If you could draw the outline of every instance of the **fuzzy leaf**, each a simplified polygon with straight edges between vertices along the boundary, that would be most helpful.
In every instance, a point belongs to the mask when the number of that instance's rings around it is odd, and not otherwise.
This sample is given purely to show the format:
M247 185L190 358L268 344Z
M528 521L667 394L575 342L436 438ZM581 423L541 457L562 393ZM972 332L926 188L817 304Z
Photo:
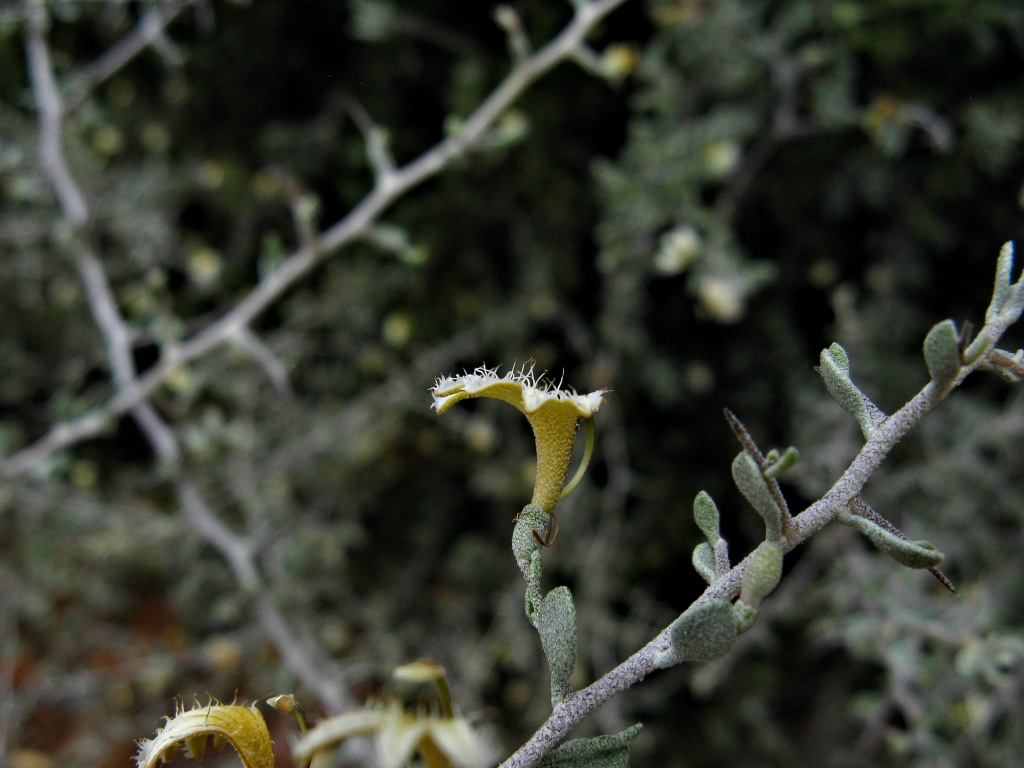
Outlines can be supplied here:
M992 299L986 315L986 324L993 322L1002 310L1006 302L1010 298L1011 292L1012 275L1014 254L1014 242L1007 242L1001 248L997 263L997 268Z
M834 341L827 350L823 351L823 355L827 352L830 356L832 360L842 374L848 377L850 372L850 365L848 355L843 347Z
M693 509L695 521L709 543L713 545L720 538L719 527L719 513L714 501L706 491L700 491L694 499Z
M927 335L923 345L924 355L931 379L931 386L941 392L947 391L955 381L960 372L961 362L959 343L959 333L954 322L950 320L945 320L933 326Z
M692 565L697 572L709 585L713 583L716 577L715 558L714 550L710 544L706 542L702 542L695 547L692 556Z
M541 603L537 616L537 627L543 649L549 664L551 675L551 692L552 706L556 705L572 691L569 679L574 671L576 658L577 632L576 614L571 593L567 587L561 586L550 591Z
M867 519L853 514L844 514L839 516L839 521L861 531L873 544L899 563L910 568L921 569L934 568L943 562L945 556L935 549L931 543L926 541L908 541L886 530Z
M732 463L732 473L735 483L743 495L762 517L766 526L767 538L774 541L782 538L782 512L772 494L768 484L754 460L745 452L741 452Z
M763 541L754 552L745 569L741 585L740 600L745 604L755 609L759 607L764 598L768 596L775 588L779 582L782 573L783 553L781 545L774 541Z
M827 349L822 351L818 371L822 377L829 393L846 410L854 416L865 438L870 438L874 431L874 426L868 406L867 398L852 381L849 375L849 358L840 345L834 343Z
M629 757L628 745L640 732L642 725L638 723L617 734L568 741L546 756L540 763L541 768L624 768L628 765Z
M721 657L731 648L737 635L737 626L733 614L732 604L726 600L716 599L690 607L671 624L671 647L660 655L655 662L658 668L665 668L686 661L706 661Z

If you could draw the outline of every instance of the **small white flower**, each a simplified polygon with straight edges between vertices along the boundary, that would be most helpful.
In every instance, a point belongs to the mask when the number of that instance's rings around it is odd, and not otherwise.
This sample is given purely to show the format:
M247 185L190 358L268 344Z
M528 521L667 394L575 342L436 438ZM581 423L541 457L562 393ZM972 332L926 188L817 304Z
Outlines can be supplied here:
M654 258L654 269L659 274L669 276L680 274L694 264L701 257L703 245L701 236L693 226L680 224L662 235L659 241L659 246Z
M701 310L711 319L722 324L732 324L738 322L743 317L746 307L745 303L746 295L744 288L739 281L722 277L709 277L702 280L699 287L700 305Z

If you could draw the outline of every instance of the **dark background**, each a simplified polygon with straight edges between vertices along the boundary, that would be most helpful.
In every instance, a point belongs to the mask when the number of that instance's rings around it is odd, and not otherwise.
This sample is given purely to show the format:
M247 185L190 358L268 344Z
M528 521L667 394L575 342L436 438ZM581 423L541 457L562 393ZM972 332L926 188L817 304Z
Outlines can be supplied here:
M720 413L729 406L765 447L797 445L803 458L784 489L795 512L822 495L858 450L861 435L813 372L820 349L837 340L850 352L855 382L890 412L927 382L920 341L940 319L982 323L1000 244L1024 234L1024 6L1013 0L629 1L596 30L594 50L637 54L629 75L603 79L566 64L533 86L499 127L501 146L468 157L397 202L381 219L406 243L394 253L362 242L333 255L259 317L253 328L287 369L291 391L283 396L252 360L223 346L169 379L153 400L188 449L185 471L234 530L258 533L265 590L344 667L356 701L382 693L390 667L427 655L447 666L460 709L488 726L503 756L524 740L548 713L548 677L537 640L521 611L521 581L508 548L512 518L531 494L533 441L520 415L491 401L469 402L437 418L426 390L440 374L527 361L582 391L611 390L598 416L599 448L588 481L559 507L560 539L545 555L545 583L574 589L582 638L577 683L586 684L643 644L702 591L689 557L700 536L689 511L700 489L717 499L736 561L758 542L760 522L731 485L729 464L738 449ZM136 364L153 364L161 339L190 336L233 305L298 243L288 201L311 194L325 228L367 194L374 179L345 101L354 98L388 133L397 160L407 162L439 141L447 120L467 116L510 68L508 45L486 2L267 0L209 3L183 13L166 32L174 55L148 50L104 84L66 121L66 151L96 213L102 256L121 309L137 333ZM869 502L908 532L944 550L955 597L926 574L902 569L847 529L828 529L787 559L782 585L728 658L661 673L600 710L577 735L614 731L643 720L633 765L1008 766L1023 758L1024 582L1020 577L1024 403L1015 388L979 374L906 439L868 487ZM0 585L3 589L0 729L9 765L121 767L180 695L252 700L297 686L221 557L191 530L141 433L128 418L0 486ZM0 10L0 448L8 456L56 424L103 402L113 391L101 341L58 231L60 215L38 167L36 115L26 74L19 5ZM149 4L50 2L50 41L59 76L89 63L130 27ZM569 3L514 2L535 45L552 38L570 18ZM684 270L673 235L687 241L697 260ZM269 716L280 747L292 728Z

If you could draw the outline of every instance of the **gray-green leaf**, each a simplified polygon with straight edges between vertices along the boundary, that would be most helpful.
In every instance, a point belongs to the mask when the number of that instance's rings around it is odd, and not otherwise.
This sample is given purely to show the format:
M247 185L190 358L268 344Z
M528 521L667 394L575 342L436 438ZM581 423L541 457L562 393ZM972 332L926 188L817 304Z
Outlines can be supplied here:
M660 654L655 663L658 668L664 668L686 661L706 661L721 657L731 648L737 635L737 626L733 615L732 604L726 600L716 599L691 607L675 620L670 627L671 647Z
M782 539L782 512L774 498L768 484L754 460L745 452L741 452L732 463L732 473L735 483L743 495L762 517L766 526L766 538L775 541Z
M636 738L642 728L642 724L638 723L617 734L568 741L545 757L540 764L543 768L625 768L629 760L629 742Z
M575 668L577 639L577 629L576 614L571 593L567 587L561 586L550 591L542 601L537 616L537 627L543 649L549 664L551 675L551 698L553 707L572 691L569 680Z
M844 514L839 516L838 521L860 530L873 544L899 563L910 568L921 569L934 568L943 562L945 556L935 549L931 543L926 541L912 541L904 539L886 530L867 519L853 514Z
M954 383L960 371L961 361L959 333L953 320L945 320L933 326L927 335L923 345L924 355L931 379L931 385L940 393L946 392Z
M695 498L693 506L694 520L710 544L714 545L720 537L719 528L719 514L716 504L707 492L701 490Z
M869 440L875 429L866 397L852 381L849 375L849 359L844 349L834 342L829 348L822 351L818 371L825 383L827 390L837 402L855 418L865 438Z
M759 607L764 598L774 590L781 578L783 558L783 550L779 543L772 541L763 541L754 552L745 569L741 585L740 600L747 605L755 609Z
M697 572L709 585L713 583L716 577L715 556L712 546L706 542L702 542L695 547L692 556L692 564Z
M992 299L986 315L986 324L994 322L1004 307L1011 294L1012 275L1014 254L1014 246L1012 242L1007 242L1002 247L998 258L994 289Z

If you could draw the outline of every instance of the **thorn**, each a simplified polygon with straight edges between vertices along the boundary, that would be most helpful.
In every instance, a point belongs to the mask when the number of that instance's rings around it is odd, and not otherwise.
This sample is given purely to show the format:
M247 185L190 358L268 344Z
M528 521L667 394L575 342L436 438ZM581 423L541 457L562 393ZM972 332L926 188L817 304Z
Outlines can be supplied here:
M764 457L750 433L734 413L727 408L723 408L724 415L729 425L742 447L755 461L759 468L763 470L766 462Z
M957 589L949 579L937 568L929 568L928 571L949 591L954 594L957 594Z

